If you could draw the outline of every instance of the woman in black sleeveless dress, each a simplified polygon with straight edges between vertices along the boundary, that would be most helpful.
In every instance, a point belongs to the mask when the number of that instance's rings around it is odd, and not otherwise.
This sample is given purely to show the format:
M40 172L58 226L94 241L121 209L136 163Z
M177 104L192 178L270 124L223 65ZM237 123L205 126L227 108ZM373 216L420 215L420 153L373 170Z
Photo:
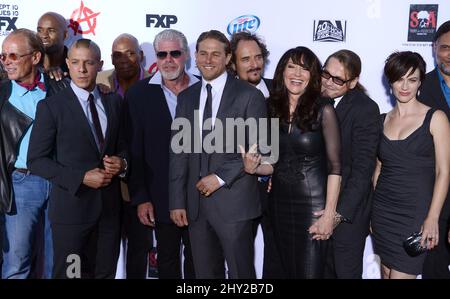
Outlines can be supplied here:
M383 130L378 153L378 163L374 177L375 189L371 222L376 253L380 255L382 266L382 278L414 278L421 273L426 253L415 257L409 256L403 247L403 242L413 233L422 231L422 244L429 249L446 240L438 240L438 219L449 185L450 151L450 127L447 117L442 111L432 109L416 100L417 90L425 76L425 62L419 54L410 51L392 53L386 61L385 73L397 102L395 107L388 113L382 115L380 124Z
M278 62L273 81L273 92L269 100L269 112L271 117L280 119L279 140L279 159L273 166L269 164L259 164L261 157L256 154L243 154L247 172L265 175L272 174L272 189L269 199L269 213L273 224L276 243L282 262L286 278L323 278L328 240L334 228L335 213L340 184L340 136L337 118L333 107L329 104L324 104L319 100L321 79L320 77L321 65L315 54L305 47L297 47L286 52ZM322 217L314 216L314 212L326 209Z

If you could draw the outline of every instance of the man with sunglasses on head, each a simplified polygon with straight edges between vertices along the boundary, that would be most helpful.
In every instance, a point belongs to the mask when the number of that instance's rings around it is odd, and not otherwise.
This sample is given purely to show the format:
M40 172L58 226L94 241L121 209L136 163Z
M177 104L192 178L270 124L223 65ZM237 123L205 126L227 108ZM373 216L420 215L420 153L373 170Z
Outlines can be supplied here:
M377 104L368 97L363 86L358 82L361 70L361 60L357 54L349 50L340 50L330 55L325 62L322 73L322 95L333 100L340 125L342 150L341 154L342 176L341 189L335 216L335 229L331 238L331 245L329 259L327 264L326 277L331 278L362 278L364 248L366 239L369 233L369 220L370 216L372 187L371 180L376 162L376 154L380 132L379 119L379 109ZM320 217L324 211L320 211L315 214Z
M111 59L114 69L103 71L98 73L96 81L99 86L104 89L101 91L116 92L123 97L128 89L134 84L139 81L150 76L150 75L142 66L144 59L144 54L136 37L128 33L124 33L116 37L112 45L112 50ZM128 188L124 179L121 183L121 191L123 202L123 214L122 223L123 237L127 239L126 262L126 278L131 279L145 279L147 275L148 254L153 246L153 230L140 222L137 216L136 207L131 204Z
M149 227L155 227L157 243L157 261L159 278L168 279L177 279L182 278L180 244L184 244L184 278L191 279L195 277L188 231L186 227L179 228L171 221L169 211L169 150L171 131L171 126L177 104L177 97L180 92L200 80L185 70L186 64L190 56L187 40L183 33L172 29L166 29L156 35L153 44L156 55L158 71L149 79L141 80L128 90L125 96L125 102L128 107L127 121L131 160L131 171L128 183L132 204L137 206L137 213L141 223Z
M0 84L0 145L0 211L4 213L5 231L3 243L3 259L2 278L29 278L30 274L32 257L35 251L33 247L38 225L43 221L45 225L44 263L43 278L51 278L52 256L51 231L47 216L48 200L50 189L50 183L46 180L29 172L27 165L27 156L31 132L38 102L43 99L57 93L69 84L64 80L57 82L39 71L42 64L44 53L44 46L35 32L27 29L17 29L8 35L3 42L0 58L2 64L9 78ZM39 240L43 242L42 236L38 236Z

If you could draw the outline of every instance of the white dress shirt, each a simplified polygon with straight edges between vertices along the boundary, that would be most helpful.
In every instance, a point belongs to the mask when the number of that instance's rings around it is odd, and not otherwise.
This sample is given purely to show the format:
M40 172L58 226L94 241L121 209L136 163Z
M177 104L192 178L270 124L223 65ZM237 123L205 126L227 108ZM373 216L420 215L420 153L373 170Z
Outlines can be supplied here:
M203 77L202 80L202 84L200 96L199 109L199 118L200 136L202 136L203 120L203 115L206 103L207 93L206 84L210 84L212 87L211 94L212 92L212 125L214 126L215 121L220 105L225 85L227 78L227 73L225 72L215 79L210 81L206 81ZM221 178L216 175L221 187L226 183L221 179Z

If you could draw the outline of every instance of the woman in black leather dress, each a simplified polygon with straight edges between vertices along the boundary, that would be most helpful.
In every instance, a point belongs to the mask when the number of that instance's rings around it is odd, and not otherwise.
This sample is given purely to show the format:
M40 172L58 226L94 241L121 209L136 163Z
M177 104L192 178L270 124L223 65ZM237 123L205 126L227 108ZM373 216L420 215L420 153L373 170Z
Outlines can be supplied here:
M279 139L279 159L274 165L261 163L261 157L251 150L243 156L246 171L253 174L266 175L272 174L272 186L269 202L269 213L273 221L276 244L279 250L286 278L323 278L328 240L334 228L334 219L340 184L340 136L337 118L333 107L329 104L322 104L319 98L321 82L321 63L312 51L304 47L298 47L289 50L283 55L277 66L273 82L273 89L269 101L269 112L272 118L278 118L280 122ZM317 216L313 213L325 209L323 216Z

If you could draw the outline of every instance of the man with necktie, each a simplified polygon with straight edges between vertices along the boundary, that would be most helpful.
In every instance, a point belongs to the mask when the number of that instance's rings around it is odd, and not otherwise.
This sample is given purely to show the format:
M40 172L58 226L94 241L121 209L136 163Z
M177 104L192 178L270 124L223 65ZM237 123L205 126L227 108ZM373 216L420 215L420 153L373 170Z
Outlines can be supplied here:
M172 220L180 227L188 225L196 279L213 278L225 278L224 261L228 264L228 278L255 278L253 234L253 219L261 215L261 206L258 194L258 184L257 177L244 173L241 155L237 148L238 137L221 139L231 135L229 130L235 131L235 127L227 128L225 122L240 118L245 121L251 119L258 123L261 118L267 118L265 100L261 92L245 81L236 79L226 73L226 67L231 58L231 51L228 39L220 31L213 30L200 34L196 46L196 63L202 76L202 81L191 86L179 94L177 100L176 116L172 128L172 142L169 172L169 205ZM176 147L176 137L183 128L174 129L179 121L188 120L191 143L186 144L190 150L180 152ZM247 151L250 146L250 139L247 135L242 144ZM201 150L196 146L202 142ZM189 146L194 146L193 152ZM237 134L241 133L238 127ZM200 127L194 125L200 123Z
M114 93L104 94L99 91L96 85L96 77L103 64L99 47L90 39L79 39L70 47L67 60L71 81L70 85L59 94L39 103L28 155L28 162L31 172L49 179L53 184L50 200L50 218L52 226L54 249L54 278L80 278L81 272L86 273L86 277L101 278L114 278L119 251L120 225L120 208L121 204L119 179L125 172L127 168L125 144L122 133L121 116L121 97Z

